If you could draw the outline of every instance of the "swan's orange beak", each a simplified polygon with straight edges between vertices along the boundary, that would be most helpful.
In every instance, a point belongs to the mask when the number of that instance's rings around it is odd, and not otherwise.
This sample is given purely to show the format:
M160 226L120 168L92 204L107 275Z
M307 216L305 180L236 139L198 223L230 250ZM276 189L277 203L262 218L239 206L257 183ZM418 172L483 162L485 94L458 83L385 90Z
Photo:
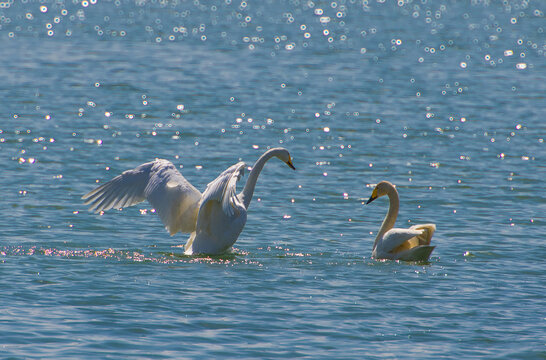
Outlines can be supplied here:
M374 188L370 197L366 203L366 205L370 203L376 199L377 199L377 189Z
M296 170L296 169L292 163L291 158L290 161L289 159L287 163L286 161L286 163L291 169Z

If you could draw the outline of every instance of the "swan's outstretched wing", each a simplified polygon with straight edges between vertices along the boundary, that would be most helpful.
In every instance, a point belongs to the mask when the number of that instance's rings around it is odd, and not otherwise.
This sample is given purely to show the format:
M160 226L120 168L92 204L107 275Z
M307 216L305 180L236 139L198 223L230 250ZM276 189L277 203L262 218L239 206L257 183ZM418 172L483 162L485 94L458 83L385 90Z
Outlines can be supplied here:
M187 181L171 162L161 159L143 164L131 170L126 171L82 197L89 206L91 211L99 212L108 210L112 208L120 208L134 205L147 199L156 210L165 226L172 236L178 231L191 232L195 230L199 204L201 197L201 193Z
M212 201L216 201L222 203L222 209L227 216L234 216L242 204L238 198L236 192L236 183L244 174L245 162L240 162L233 165L220 174L216 179L208 184L206 190L204 191L200 208L206 207L207 202Z

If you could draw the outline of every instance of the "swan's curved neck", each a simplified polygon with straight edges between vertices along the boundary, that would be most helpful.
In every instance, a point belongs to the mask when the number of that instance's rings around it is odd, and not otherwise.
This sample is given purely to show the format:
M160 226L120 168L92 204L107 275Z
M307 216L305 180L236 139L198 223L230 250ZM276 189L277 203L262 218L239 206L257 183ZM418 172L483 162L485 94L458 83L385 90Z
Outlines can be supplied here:
M387 194L389 198L389 209L377 234L373 247L374 249L379 241L384 235L387 231L393 228L396 221L399 210L399 198L397 190L393 186L388 188Z
M243 191L239 194L239 198L243 201L245 207L247 210L252 199L257 180L266 162L271 158L277 155L277 149L271 149L263 154L255 163L248 177Z

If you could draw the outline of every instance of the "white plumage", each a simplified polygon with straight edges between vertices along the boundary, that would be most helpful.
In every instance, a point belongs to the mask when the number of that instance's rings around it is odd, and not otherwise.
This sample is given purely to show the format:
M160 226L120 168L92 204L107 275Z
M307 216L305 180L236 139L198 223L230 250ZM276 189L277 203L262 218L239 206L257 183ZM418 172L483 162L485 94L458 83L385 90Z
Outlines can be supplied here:
M373 257L379 259L386 259L412 261L427 261L435 246L430 245L432 237L436 229L435 224L427 224L415 225L407 229L393 228L399 211L399 198L398 193L394 185L387 181L383 181L376 185L367 203L368 204L379 197L386 195L389 197L389 210L379 230L374 243L372 253Z
M268 160L273 157L279 158L294 170L290 155L286 149L276 148L265 152L256 162L241 193L236 194L236 183L243 176L245 165L242 161L233 165L220 174L216 179L208 184L203 194L187 181L171 162L161 159L142 164L134 169L126 171L82 197L91 211L100 212L115 208L121 208L134 205L146 200L154 207L167 230L172 235L178 232L192 233L185 246L185 254L217 254L227 251L236 241L246 222L247 212L259 174Z

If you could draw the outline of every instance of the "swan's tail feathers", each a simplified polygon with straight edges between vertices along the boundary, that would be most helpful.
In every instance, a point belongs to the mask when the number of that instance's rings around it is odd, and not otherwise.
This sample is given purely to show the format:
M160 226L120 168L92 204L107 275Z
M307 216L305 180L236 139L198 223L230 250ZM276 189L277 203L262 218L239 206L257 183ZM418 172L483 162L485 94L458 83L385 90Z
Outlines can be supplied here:
M415 225L410 228L410 229L417 230L422 230L421 234L416 236L417 243L413 245L415 246L419 246L430 245L432 237L436 229L436 225L434 224L418 224L420 225Z

